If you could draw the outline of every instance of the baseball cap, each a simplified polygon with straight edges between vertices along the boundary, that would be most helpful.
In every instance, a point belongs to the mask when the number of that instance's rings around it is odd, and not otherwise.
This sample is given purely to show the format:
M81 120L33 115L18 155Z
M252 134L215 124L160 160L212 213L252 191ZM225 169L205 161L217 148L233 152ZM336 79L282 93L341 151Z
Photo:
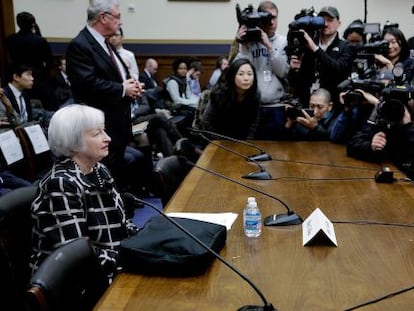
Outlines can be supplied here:
M339 21L339 12L335 7L329 6L325 6L319 11L318 16L327 15L328 15L333 18L337 18Z

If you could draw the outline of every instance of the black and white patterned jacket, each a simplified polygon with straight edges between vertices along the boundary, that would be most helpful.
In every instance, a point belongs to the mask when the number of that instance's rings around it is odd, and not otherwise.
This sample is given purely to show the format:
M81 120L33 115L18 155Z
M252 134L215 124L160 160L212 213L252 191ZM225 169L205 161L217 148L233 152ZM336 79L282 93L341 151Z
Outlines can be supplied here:
M48 255L57 248L77 238L87 236L95 247L100 261L111 279L115 271L120 269L118 262L118 250L121 240L128 236L128 232L134 232L136 228L126 217L121 196L116 187L108 169L101 163L96 164L91 174L84 175L76 164L69 158L56 161L51 170L40 183L37 196L32 204L33 234L33 247L31 265L33 272Z

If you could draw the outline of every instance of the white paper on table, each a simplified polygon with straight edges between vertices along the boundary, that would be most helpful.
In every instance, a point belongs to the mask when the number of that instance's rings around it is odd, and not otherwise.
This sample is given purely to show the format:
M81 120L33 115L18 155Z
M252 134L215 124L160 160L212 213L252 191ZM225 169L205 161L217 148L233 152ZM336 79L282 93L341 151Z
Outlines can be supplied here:
M171 212L173 213L168 213L166 214L170 217L175 217L191 219L199 220L217 224L225 226L228 230L230 230L232 225L238 216L238 214L229 212L221 213L201 213L179 212Z
M44 134L42 129L39 124L35 124L35 125L28 126L24 128L30 140L34 150L35 154L39 154L49 150L49 146L46 138Z
M0 134L0 147L7 164L8 165L12 164L20 160L24 157L21 145L14 131L13 130L9 130Z

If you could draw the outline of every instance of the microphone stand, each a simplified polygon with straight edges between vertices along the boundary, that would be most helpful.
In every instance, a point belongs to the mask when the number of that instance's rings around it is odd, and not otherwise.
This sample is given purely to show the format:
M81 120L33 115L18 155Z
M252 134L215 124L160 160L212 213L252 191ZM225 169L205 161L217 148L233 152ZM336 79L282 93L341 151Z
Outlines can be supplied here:
M259 172L253 172L242 176L242 178L248 179L261 180L270 180L273 178L272 177L257 161L250 158L249 157L242 154L223 145L217 143L213 141L208 138L202 133L198 134L204 139L210 143L216 145L216 146L246 159L249 162L251 162L258 166L260 170Z
M205 249L213 255L250 285L260 297L264 304L264 306L260 306L250 305L244 306L238 309L238 311L277 311L272 304L268 302L264 296L254 283L223 258L216 252L195 236L171 217L170 217L160 210L154 205L150 203L140 199L130 193L124 193L123 195L125 199L137 202L148 206L157 212L188 236L195 242Z
M251 161L267 161L272 160L271 156L264 151L264 150L257 146L249 142L237 139L227 136L210 131L206 130L202 130L198 129L190 128L191 131L198 133L208 134L220 138L246 145L255 149L259 150L260 153L255 155L247 156L247 158Z
M248 189L256 192L266 196L279 202L288 212L284 214L276 214L265 217L264 222L263 222L265 226L280 226L295 225L300 224L303 222L302 218L289 208L287 204L280 199L265 192L258 189L242 183L236 180L216 172L206 168L198 166L198 165L190 161L184 157L180 156L179 159L181 159L190 165L204 171L216 176L222 178L239 185Z

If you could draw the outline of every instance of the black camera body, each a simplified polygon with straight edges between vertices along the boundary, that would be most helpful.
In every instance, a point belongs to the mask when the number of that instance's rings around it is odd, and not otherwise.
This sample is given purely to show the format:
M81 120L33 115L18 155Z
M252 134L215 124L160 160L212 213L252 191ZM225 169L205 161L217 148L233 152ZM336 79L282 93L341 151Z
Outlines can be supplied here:
M299 117L305 117L305 116L302 110L303 109L307 112L309 116L313 117L313 110L309 108L303 108L301 103L300 103L299 99L291 97L290 97L285 100L285 104L287 104L291 106L286 108L286 116L291 119L295 120Z
M324 18L319 16L315 16L315 12L312 6L310 9L302 9L299 13L295 15L294 21L289 24L289 30L287 35L287 39L288 43L285 49L287 56L290 57L294 55L300 57L304 52L306 46L306 42L304 38L304 33L299 30L303 30L306 32L315 40L317 30L323 28L325 24Z
M243 10L240 9L240 5L236 3L236 13L237 19L239 26L244 25L247 27L246 35L240 39L245 42L257 42L261 41L261 30L256 28L261 24L269 24L274 16L269 12L259 12L250 4Z
M289 105L286 109L286 116L291 119L295 119L301 115L302 104L300 102L298 98L293 97L289 97L285 99L285 104Z
M341 82L338 86L338 91L347 93L343 96L345 106L352 107L350 106L358 105L362 104L364 100L364 97L362 93L358 91L358 89L374 94L381 93L385 86L384 82L374 80L370 78L362 77L362 80L359 76L355 76Z
M380 79L379 72L375 63L375 54L381 54L386 56L388 52L388 42L384 40L361 45L359 49L357 55L352 64L352 72L349 78L341 82L338 86L338 91L347 93L344 96L344 103L347 107L362 104L364 100L363 94L356 90L360 89L373 94L380 94L386 86Z
M389 46L389 42L386 40L382 40L380 41L376 41L368 43L362 45L358 51L358 55L365 54L367 55L380 54L386 57L388 54Z
M390 82L388 86L382 90L383 101L377 106L369 120L370 123L374 123L381 131L390 131L399 126L404 116L406 107L408 107L408 102L412 99L414 99L414 87L405 81L403 76L397 75L396 72L401 72L400 68L402 67L402 64L395 64L393 73L394 75L394 80Z

